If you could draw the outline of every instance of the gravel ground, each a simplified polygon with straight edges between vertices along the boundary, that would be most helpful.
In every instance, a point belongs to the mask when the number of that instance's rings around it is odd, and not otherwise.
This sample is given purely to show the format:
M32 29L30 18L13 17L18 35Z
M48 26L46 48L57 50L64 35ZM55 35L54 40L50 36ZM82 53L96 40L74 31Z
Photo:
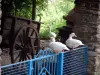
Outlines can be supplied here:
M2 60L1 65L6 65L11 64L11 63L10 59L11 61L9 54L9 48L5 48L7 49L4 49L1 56Z

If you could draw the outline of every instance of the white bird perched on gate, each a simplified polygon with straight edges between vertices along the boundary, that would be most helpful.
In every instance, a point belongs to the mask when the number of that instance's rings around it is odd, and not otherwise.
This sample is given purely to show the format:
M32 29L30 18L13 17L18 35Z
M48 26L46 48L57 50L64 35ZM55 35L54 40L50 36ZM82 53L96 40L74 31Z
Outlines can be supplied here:
M85 45L80 41L81 40L73 39L73 37L78 37L74 34L76 33L72 33L68 36L70 37L66 40L66 46L73 49L73 48L77 48L77 47Z
M66 46L66 45L60 42L56 42L54 37L51 37L51 41L48 45L49 48L53 50L54 50L55 53L62 52L65 50L69 50Z

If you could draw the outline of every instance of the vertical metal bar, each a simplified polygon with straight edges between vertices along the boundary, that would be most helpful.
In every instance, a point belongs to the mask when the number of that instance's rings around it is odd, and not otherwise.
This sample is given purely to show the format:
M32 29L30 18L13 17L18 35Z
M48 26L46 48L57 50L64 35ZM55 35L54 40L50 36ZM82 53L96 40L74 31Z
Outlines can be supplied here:
M48 71L48 61L46 57L46 68Z
M49 70L49 71L51 74L50 69L50 65L51 61L49 56L49 60L48 64L49 62L49 68L48 66Z
M40 75L39 72L39 60L37 60L38 65L37 66L37 74L35 75ZM42 60L43 60L43 59L42 58Z
M86 70L85 75L87 75L87 70L88 58L88 47L83 48L85 49L84 52L85 50L84 54L85 52L84 56L85 68L86 68L85 72Z
M54 72L55 60L55 54L53 57L53 71L52 69L53 75L54 75L55 71Z
M30 67L28 68L30 68L29 71L29 75L32 75L33 66L32 61L31 59L29 62Z
M57 56L56 54L55 59L54 70L54 75L56 75L57 63Z
M49 72L49 58L47 58L47 63L46 61L47 65L47 69Z
M43 62L40 60L41 65L39 66L41 66L40 69L41 71L42 69Z
M58 57L57 68L58 66L57 75L63 75L63 65L64 53L62 52L63 53L59 53Z
M52 75L55 75L53 74L54 72L53 64L54 64L53 56L50 58L52 58L51 61L52 59L51 66L51 71Z
M37 70L36 65L37 65L35 60L34 62L33 60L34 66L34 74L32 75L36 75L36 68Z

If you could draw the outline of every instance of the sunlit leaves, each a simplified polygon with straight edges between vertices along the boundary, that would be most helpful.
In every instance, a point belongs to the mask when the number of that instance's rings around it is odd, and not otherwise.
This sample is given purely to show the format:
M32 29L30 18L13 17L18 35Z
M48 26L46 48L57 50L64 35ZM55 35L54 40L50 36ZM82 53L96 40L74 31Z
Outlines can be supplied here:
M72 0L57 0L53 2L50 0L48 3L48 8L44 10L46 11L41 11L42 15L43 13L42 18L42 22L44 22L44 24L42 24L40 32L41 38L48 38L47 34L48 35L49 35L48 32L49 30L47 26L51 24L52 25L52 29L51 30L56 33L57 33L57 29L55 29L63 26L67 24L66 23L64 19L63 18L62 19L63 15L68 14L68 13L72 8L73 10L74 5L74 1Z
M74 0L36 0L36 19L39 21L40 18L41 20L44 24L41 25L41 29L40 31L41 37L49 37L47 36L48 34L48 28L47 26L51 24L52 24L52 31L57 32L56 28L60 27L64 25L66 25L65 20L63 20L62 16L66 14L68 14L68 13L72 8L73 10L74 4ZM14 0L14 3L13 1L15 8L12 12L15 13L16 16L18 16L31 19L32 15L32 0ZM10 0L4 0L8 3L9 3Z
M13 13L17 16L18 16L31 19L32 15L32 1L34 0L15 0L13 1L15 8L16 9L12 10L12 14ZM34 16L41 16L42 15L41 11L44 11L48 4L48 0L36 0L36 15Z

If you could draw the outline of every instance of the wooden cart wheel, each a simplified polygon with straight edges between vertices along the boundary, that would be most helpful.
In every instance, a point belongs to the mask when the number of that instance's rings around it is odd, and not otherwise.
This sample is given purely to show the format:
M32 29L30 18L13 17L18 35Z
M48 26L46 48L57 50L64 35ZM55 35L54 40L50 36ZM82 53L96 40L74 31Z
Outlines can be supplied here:
M34 54L36 54L40 48L40 44L39 35L36 29L32 26L24 26L24 27L20 29L16 36L13 44L13 48L11 54L12 52L11 61L13 63L18 62L31 59L32 57L33 59Z

